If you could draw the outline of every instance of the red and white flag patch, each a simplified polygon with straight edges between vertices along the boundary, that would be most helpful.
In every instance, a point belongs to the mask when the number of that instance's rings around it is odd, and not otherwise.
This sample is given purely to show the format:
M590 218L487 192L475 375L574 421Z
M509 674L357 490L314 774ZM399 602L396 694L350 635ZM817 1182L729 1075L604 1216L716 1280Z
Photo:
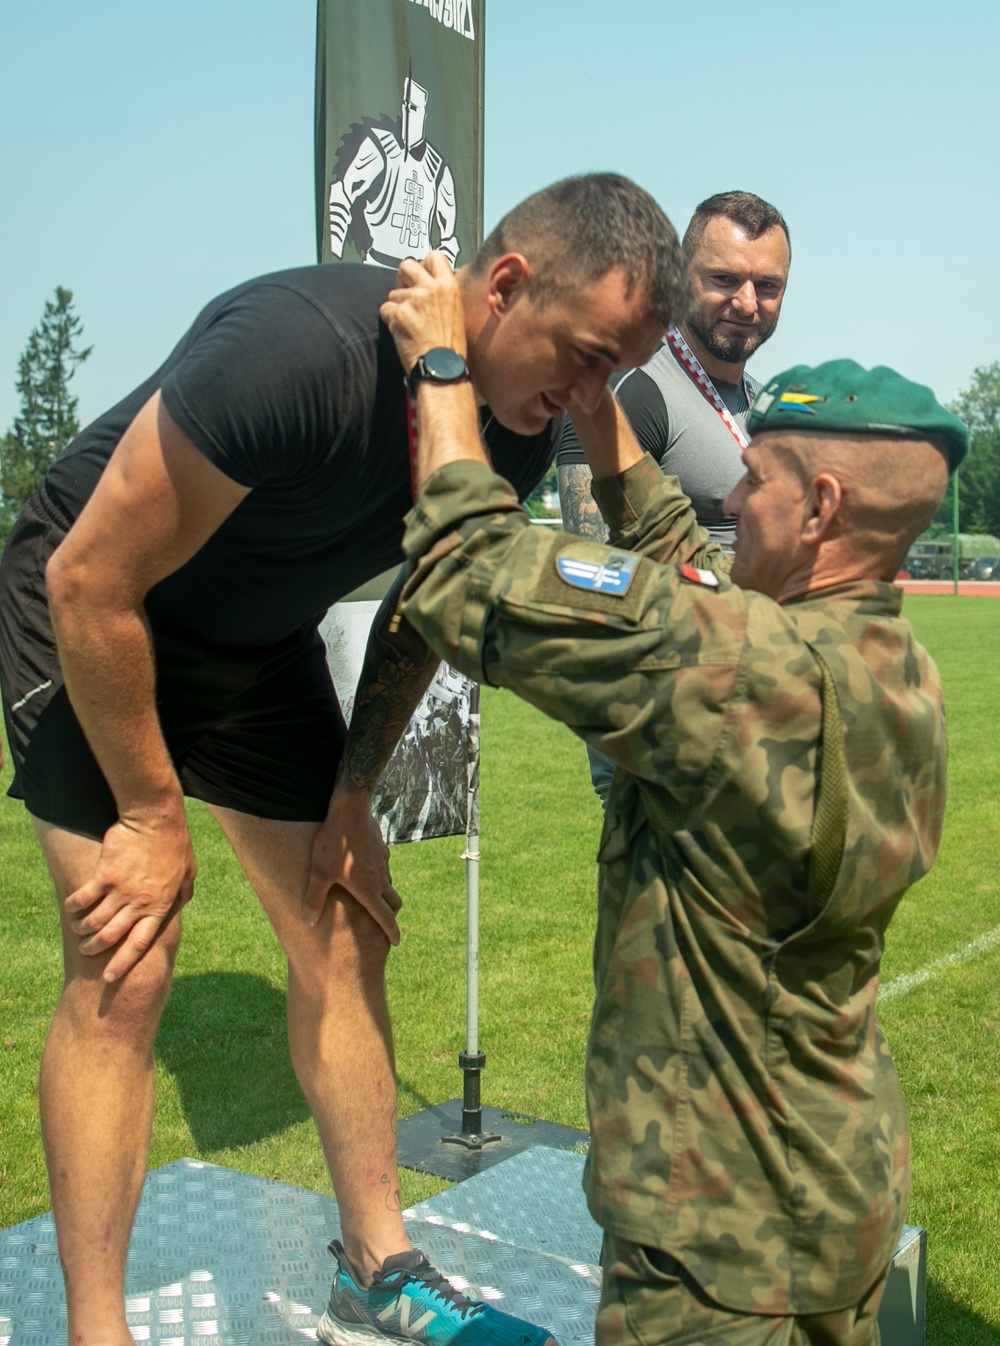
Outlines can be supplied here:
M695 566L688 563L682 563L679 567L681 575L689 581L714 588L719 588L719 578L713 571Z

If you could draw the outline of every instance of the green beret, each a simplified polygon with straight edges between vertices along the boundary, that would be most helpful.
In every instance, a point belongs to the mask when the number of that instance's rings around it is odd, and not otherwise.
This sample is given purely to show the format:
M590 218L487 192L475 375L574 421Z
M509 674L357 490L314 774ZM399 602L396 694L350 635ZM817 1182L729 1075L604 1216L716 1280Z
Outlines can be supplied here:
M756 398L748 421L751 434L769 430L824 431L847 434L941 439L946 444L952 473L969 452L970 434L964 422L940 405L930 388L910 381L884 365L867 370L853 360L839 358L814 367L798 365L772 379Z

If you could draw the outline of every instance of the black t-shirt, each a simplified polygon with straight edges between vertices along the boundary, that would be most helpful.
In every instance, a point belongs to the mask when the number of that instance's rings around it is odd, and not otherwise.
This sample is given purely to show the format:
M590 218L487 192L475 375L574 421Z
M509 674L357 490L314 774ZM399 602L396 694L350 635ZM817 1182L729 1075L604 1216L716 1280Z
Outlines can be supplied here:
M391 337L377 314L395 280L392 273L358 264L304 267L259 278L222 295L207 306L161 368L128 397L82 432L48 472L45 491L69 522L77 518L125 428L158 387L170 415L201 452L227 476L252 488L249 495L189 562L149 591L145 605L155 631L186 640L218 646L270 645L320 617L333 602L400 561L403 520L412 502L402 369ZM511 433L484 413L485 437L493 464L524 499L545 473L554 451L554 424L536 438Z

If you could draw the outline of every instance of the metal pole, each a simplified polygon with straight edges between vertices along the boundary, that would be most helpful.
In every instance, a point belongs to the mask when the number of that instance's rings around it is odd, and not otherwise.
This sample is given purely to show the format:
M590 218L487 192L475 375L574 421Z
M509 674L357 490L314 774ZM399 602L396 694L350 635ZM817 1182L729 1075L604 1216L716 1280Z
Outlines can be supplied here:
M462 858L466 861L467 915L467 960L466 1049L458 1055L458 1063L463 1072L462 1132L442 1137L444 1143L460 1145L473 1151L501 1139L499 1134L483 1133L480 1078L486 1059L478 1045L479 906L479 820L478 797L479 773L479 689L474 685L470 691L470 716L466 850Z
M466 1050L459 1054L458 1063L463 1072L462 1132L442 1137L444 1143L461 1145L468 1149L477 1150L501 1139L500 1134L483 1132L480 1076L485 1064L485 1054L478 1050L478 970L479 948L479 835L470 831L467 838L468 848L463 857L466 862L467 906L467 985Z
M466 1053L469 1057L478 1055L478 982L479 960L479 836L471 832L468 837L468 848L465 854L467 894L467 1003L466 1026Z
M953 596L958 596L959 592L959 473L957 468L953 476Z

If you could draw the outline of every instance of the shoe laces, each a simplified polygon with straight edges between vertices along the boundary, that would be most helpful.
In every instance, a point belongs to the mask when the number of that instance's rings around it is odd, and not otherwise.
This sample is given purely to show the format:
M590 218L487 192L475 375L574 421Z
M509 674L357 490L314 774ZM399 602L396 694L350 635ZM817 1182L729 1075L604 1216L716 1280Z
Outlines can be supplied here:
M384 1268L374 1273L372 1285L391 1285L395 1277L402 1273L404 1279L399 1288L401 1293L406 1280L419 1281L458 1312L461 1318L473 1317L484 1311L485 1305L468 1297L454 1287L449 1280L436 1270L422 1254L418 1254L419 1260L414 1260L413 1265L397 1265L388 1270Z

